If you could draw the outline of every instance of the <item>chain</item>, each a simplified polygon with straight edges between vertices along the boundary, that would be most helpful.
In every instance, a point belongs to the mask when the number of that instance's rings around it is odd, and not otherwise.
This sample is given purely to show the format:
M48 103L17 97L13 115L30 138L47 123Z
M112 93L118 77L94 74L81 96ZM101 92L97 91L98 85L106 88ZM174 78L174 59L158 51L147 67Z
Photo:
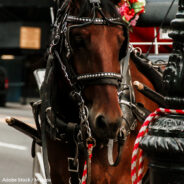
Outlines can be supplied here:
M62 71L63 71L64 75L71 87L73 86L73 84L70 78L69 77L69 76L66 70L66 67L63 63L60 57L58 52L56 51L55 50L55 54L60 63Z
M73 91L71 94L72 96L78 100L79 110L79 117L81 121L81 126L85 127L87 131L88 138L91 138L92 136L91 129L90 127L88 117L89 119L89 111L87 106L85 105L84 100L81 94L81 92L79 92Z
M61 64L61 68L63 71L64 75L69 83L71 87L72 85L73 87L73 84L70 79L66 70L66 66L62 63L64 62L59 63Z

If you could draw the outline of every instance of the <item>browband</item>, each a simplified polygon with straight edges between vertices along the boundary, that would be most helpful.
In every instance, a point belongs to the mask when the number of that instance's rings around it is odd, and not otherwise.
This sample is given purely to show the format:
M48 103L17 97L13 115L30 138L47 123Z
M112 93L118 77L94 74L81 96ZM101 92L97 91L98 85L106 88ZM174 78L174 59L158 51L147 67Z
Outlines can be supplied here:
M95 19L91 18L83 17L78 17L69 15L67 18L67 22L78 23L93 22L93 24L107 24L107 20L109 21L111 22L112 21L121 21L121 18L117 17L119 18L106 18L108 19L106 20L101 18L93 18Z

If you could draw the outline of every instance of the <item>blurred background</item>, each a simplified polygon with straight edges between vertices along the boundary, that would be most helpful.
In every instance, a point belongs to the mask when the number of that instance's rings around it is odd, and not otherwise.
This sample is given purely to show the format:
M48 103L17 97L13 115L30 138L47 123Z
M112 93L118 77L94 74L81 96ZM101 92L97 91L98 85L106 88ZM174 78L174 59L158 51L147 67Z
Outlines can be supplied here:
M52 1L50 0L0 0L0 105L4 105L5 101L12 102L21 102L22 104L26 104L28 99L37 98L39 97L37 88L35 80L33 76L33 72L35 69L44 67L45 63L44 58L44 54L46 49L48 45L48 40L51 21L50 18L50 8Z
M48 41L51 22L50 17L50 8L52 1L50 0L0 0L0 107L0 175L0 183L12 183L23 184L32 183L32 175L33 159L31 156L31 151L32 139L5 124L5 118L8 116L14 117L25 122L33 125L34 123L33 117L29 102L37 100L39 96L38 88L33 73L35 69L44 67L46 62L44 58L46 49L48 46Z

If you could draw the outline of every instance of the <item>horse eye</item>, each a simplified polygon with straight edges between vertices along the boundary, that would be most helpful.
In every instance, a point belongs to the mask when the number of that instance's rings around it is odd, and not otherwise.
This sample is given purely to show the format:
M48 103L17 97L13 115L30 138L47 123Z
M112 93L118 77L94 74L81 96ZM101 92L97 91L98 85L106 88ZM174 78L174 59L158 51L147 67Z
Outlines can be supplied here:
M74 43L76 46L77 47L84 47L85 46L85 42L84 38L78 35L74 36Z

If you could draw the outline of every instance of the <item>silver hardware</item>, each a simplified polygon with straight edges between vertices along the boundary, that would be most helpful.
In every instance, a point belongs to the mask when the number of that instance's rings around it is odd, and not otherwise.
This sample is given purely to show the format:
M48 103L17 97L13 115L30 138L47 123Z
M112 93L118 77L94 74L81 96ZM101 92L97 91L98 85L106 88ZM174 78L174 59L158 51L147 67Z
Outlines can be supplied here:
M50 13L52 26L54 23L55 18L54 15L54 11L53 7L50 7Z
M66 78L70 85L71 86L73 86L73 84L70 79L66 70L66 66L64 65L62 61L60 61L61 68ZM59 56L57 56L58 58L59 60Z
M68 161L68 170L69 172L73 172L78 173L79 171L79 162L77 158L77 163L76 164L78 165L74 166L77 168L75 169L70 168L70 163L73 162L74 162L74 158L70 158L69 156Z
M96 3L100 4L102 2L99 0L90 0L90 3Z
M126 140L128 135L130 134L130 131L128 131L125 129L126 128L122 126L120 129L120 132L119 133L123 135L124 135L124 140Z
M134 52L136 56L138 56L142 55L142 49L139 47L133 47L132 43L131 45L130 43L129 46L130 52Z
M119 102L119 104L123 104L128 106L131 107L132 106L131 102L123 100L122 98Z
M135 130L136 126L137 128L137 120L135 119L130 128L130 130L133 130L131 131Z
M92 135L91 130L88 119L89 117L89 112L88 107L84 104L84 100L81 94L81 92L78 92L74 91L73 90L72 95L78 99L79 99L78 106L79 104L79 117L81 121L81 126L85 127L86 128L88 137L91 137Z

